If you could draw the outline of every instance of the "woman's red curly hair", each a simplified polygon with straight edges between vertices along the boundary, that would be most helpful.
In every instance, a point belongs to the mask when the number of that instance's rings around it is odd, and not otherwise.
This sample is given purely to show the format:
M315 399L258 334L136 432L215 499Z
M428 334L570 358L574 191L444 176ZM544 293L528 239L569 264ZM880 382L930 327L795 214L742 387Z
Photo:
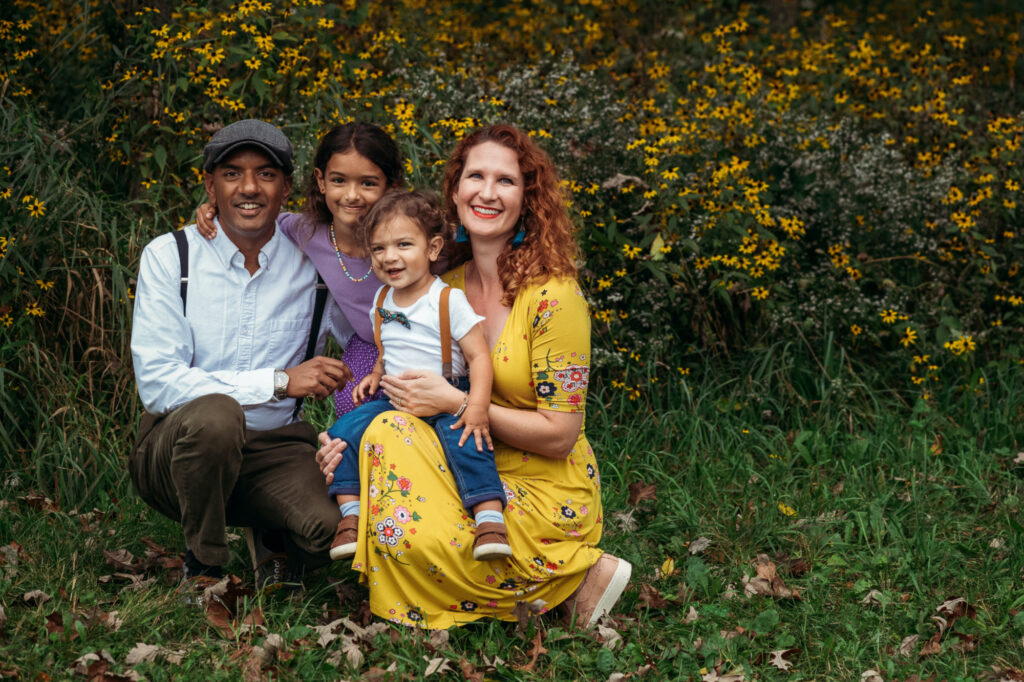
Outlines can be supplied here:
M525 228L525 238L520 246L512 246L512 236L497 259L500 280L504 289L503 305L510 307L520 287L529 282L546 280L552 277L576 278L577 269L574 261L579 250L573 235L573 230L559 186L558 173L550 158L528 135L508 124L497 124L475 130L459 141L446 166L443 181L443 189L448 213L454 221L458 222L454 197L470 148L485 142L495 142L516 152L524 183L524 194L520 225ZM458 245L451 264L458 265L471 257L468 245Z

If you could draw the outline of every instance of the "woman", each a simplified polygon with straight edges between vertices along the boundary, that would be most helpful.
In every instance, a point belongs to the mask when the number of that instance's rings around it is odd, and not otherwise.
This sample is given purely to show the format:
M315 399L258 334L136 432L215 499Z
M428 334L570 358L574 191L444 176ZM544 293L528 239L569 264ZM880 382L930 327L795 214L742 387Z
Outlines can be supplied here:
M453 262L466 261L443 277L449 284L463 289L476 312L486 317L483 325L494 368L494 383L488 417L496 441L494 455L508 501L504 514L513 558L479 563L472 559L474 525L460 502L453 479L445 470L445 456L431 428L413 416L457 411L466 396L439 376L428 372L410 372L381 381L386 393L403 412L386 412L366 430L358 451L362 483L359 545L352 565L369 585L371 611L385 619L425 628L442 629L490 616L511 621L516 603L524 600L544 610L564 603L580 625L590 626L615 603L628 582L632 566L597 549L603 521L596 459L582 431L590 356L588 307L574 278L576 249L552 162L526 135L509 125L481 129L461 140L446 168L443 188L449 213L458 217L462 252ZM340 445L322 433L317 459L329 481L340 456Z

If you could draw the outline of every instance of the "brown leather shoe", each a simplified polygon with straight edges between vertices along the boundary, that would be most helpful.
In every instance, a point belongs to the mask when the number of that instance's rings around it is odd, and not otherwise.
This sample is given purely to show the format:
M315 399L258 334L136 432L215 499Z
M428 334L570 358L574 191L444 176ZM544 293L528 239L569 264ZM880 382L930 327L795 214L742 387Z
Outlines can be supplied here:
M340 560L350 558L355 554L358 542L358 536L359 514L351 514L342 518L337 527L336 532L330 551L330 558L333 560Z
M476 560L487 561L512 557L512 551L507 538L507 530L504 523L492 522L477 523L473 555Z
M588 571L583 581L577 589L564 603L570 617L575 614L575 624L584 628L592 627L598 620L613 607L628 584L632 569L631 563L605 552Z

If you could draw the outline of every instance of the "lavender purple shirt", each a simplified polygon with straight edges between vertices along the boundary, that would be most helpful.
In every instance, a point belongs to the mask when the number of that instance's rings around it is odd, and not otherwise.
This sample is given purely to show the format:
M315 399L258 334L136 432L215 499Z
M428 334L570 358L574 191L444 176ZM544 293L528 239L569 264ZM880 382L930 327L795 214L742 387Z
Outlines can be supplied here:
M374 336L368 313L373 304L376 291L382 284L372 272L370 258L355 258L342 253L341 256L350 275L355 278L363 277L367 272L371 273L360 282L351 281L345 274L338 261L338 255L330 239L327 224L314 225L309 217L303 214L281 212L278 217L278 224L282 232L307 255L327 285L332 297L337 303L359 337L372 344Z

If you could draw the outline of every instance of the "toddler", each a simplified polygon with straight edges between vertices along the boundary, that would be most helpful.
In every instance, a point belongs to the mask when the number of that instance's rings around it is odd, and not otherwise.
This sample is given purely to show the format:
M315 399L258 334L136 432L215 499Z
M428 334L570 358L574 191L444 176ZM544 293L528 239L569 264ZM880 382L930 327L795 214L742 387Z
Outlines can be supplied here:
M357 547L359 516L359 445L364 429L381 413L399 408L386 399L362 402L377 392L383 373L397 374L410 369L427 369L437 372L467 393L462 406L455 414L442 413L423 419L436 430L464 507L473 514L477 524L473 557L485 561L512 556L502 515L506 499L495 465L487 415L492 381L491 359L480 321L462 291L449 287L431 273L431 265L439 256L445 243L446 225L442 212L427 195L417 192L395 191L383 195L365 216L360 228L378 278L383 282L371 313L380 355L372 371L353 390L353 401L360 406L339 418L327 433L332 438L339 438L346 443L343 459L336 469L328 494L334 495L342 515L329 556L336 560L352 557Z

